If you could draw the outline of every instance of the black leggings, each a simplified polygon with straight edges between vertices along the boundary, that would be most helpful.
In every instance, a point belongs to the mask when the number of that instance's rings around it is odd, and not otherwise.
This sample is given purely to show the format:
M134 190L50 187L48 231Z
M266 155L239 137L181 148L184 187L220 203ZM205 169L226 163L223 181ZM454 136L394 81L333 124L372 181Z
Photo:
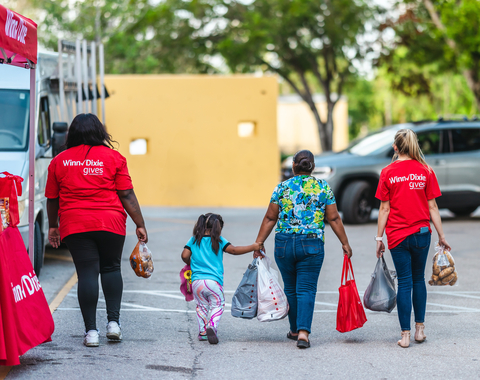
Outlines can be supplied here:
M121 274L121 258L125 236L105 231L94 231L69 235L63 239L66 244L73 258L78 277L78 300L83 317L86 331L96 330L96 311L99 294L98 277L101 273L101 282L106 304L108 321L114 321L119 322L120 308L123 289L123 282Z

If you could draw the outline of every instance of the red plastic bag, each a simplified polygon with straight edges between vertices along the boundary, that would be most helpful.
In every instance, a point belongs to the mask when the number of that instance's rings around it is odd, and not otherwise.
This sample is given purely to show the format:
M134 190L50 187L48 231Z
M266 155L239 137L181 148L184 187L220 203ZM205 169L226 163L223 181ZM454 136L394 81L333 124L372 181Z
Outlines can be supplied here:
M336 329L340 332L344 333L362 327L367 320L358 292L356 285L351 261L346 254L344 256L344 260L342 274L341 285L339 289L339 301L337 311L337 325Z
M13 227L17 226L19 223L19 218L18 203L17 196L22 196L22 184L23 178L19 176L13 175L7 172L2 172L1 175L5 176L0 178L0 211L2 214L0 217L0 223L5 222L4 229L7 225Z
M8 226L0 235L0 365L20 365L19 356L35 346L51 340L54 329L54 322L46 299L40 284L34 271L18 228Z

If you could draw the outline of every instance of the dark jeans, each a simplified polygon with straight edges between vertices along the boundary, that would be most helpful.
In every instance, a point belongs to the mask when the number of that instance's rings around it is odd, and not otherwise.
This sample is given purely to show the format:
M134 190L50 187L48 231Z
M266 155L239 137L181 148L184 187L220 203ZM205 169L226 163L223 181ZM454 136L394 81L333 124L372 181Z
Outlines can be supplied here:
M105 231L94 231L69 235L63 239L66 244L73 258L78 277L78 288L77 292L79 304L83 317L86 331L96 330L96 311L99 294L99 287L98 278L100 273L103 292L105 297L108 321L119 322L120 310L123 287L123 282L121 274L121 259L125 236Z
M431 240L431 234L428 232L413 234L404 239L399 245L390 250L397 274L398 281L397 306L398 316L402 330L411 330L411 313L413 300L413 306L416 323L424 323L426 309L427 293L425 282L425 268Z
M275 260L283 278L284 288L290 307L288 315L290 324L290 328L293 333L304 330L311 332L311 327L313 316L318 280L324 257L324 244L322 240L318 238L307 238L307 235L297 234L293 234L277 233L275 237Z

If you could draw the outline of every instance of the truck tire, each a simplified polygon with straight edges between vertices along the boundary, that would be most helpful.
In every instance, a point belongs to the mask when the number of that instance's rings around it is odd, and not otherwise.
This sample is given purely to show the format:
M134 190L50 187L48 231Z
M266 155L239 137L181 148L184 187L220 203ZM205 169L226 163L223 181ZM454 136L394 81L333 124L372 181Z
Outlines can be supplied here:
M370 221L370 216L373 206L373 200L372 187L368 182L359 180L360 181L354 181L347 185L342 195L341 208L343 215L344 222L348 224L363 224Z
M475 211L478 207L479 206L468 206L470 207L450 208L448 209L455 214L457 216L468 216Z
M44 247L43 241L42 234L39 222L36 220L34 228L34 269L37 276L39 276L41 270L43 266L45 246Z

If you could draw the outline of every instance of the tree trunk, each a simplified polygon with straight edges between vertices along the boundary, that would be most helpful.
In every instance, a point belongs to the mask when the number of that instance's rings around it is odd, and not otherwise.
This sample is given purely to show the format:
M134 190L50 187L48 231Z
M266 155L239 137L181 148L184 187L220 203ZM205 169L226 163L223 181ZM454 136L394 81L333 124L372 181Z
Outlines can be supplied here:
M480 111L480 81L478 77L473 71L474 70L464 70L463 74L467 82L468 86L472 92L474 96L476 101L477 111Z
M322 152L325 152L331 150L330 144L328 142L328 138L327 127L325 123L323 123L321 119L315 104L312 98L311 104L309 104L311 110L314 116L317 126Z
M328 151L331 151L333 147L333 126L334 128L333 121L333 110L336 103L337 102L331 102L330 99L327 99L327 114L326 131L327 137Z

